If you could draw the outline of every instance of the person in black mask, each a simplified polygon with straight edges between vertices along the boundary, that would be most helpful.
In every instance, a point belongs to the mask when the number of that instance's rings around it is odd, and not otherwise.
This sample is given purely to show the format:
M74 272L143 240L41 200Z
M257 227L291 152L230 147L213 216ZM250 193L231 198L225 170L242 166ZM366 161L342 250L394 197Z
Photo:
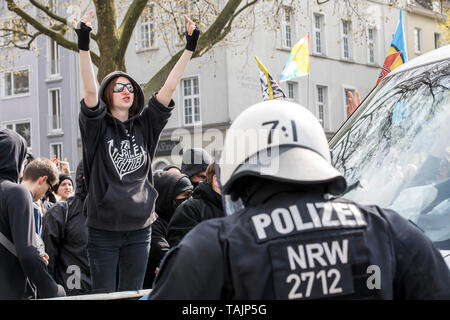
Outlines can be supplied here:
M86 217L83 211L84 203L87 194L82 162L81 160L77 167L76 174L76 184L75 195L68 198L67 202L61 201L56 204L48 210L43 219L43 228L42 235L49 258L48 270L57 283L61 284L65 288L67 295L76 295L87 294L91 292L90 268L87 253L87 236Z
M161 260L170 248L167 238L167 227L170 220L177 207L186 200L190 198L193 191L193 187L188 177L178 171L158 171L153 175L155 188L158 192L158 196L155 209L158 217L152 225L152 230L150 251L144 283L144 288L151 288L156 272Z
M221 192L215 172L215 165L213 161L207 168L205 173L206 177L206 181L200 182L198 186L194 191L193 198L185 202L176 209L170 222L168 228L168 240L171 247L176 246L190 230L194 228L196 225L205 220L222 217L224 216L224 212L222 204Z
M211 161L211 157L207 151L203 149L199 148L190 148L184 152L182 157L181 172L187 175L195 188L197 187L200 182L206 180L206 170Z

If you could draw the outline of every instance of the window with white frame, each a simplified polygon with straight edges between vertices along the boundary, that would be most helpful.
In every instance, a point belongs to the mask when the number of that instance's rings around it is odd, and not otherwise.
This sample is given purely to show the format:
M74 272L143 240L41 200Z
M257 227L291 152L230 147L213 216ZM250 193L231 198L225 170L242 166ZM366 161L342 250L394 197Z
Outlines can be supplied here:
M342 57L345 59L352 59L352 46L351 27L351 22L347 20L342 20Z
M50 89L49 92L49 104L50 126L50 132L61 131L62 129L61 107L60 96L60 90L59 88L57 89Z
M285 93L289 101L297 102L297 97L298 85L296 82L288 81L286 83L286 91Z
M344 88L345 100L345 109L348 105L349 101L349 97L348 92L351 92L353 96L353 99L356 99L355 89L349 88ZM356 104L356 101L355 102Z
M13 122L7 122L3 123L3 127L6 128L10 129L16 132L24 138L27 144L28 151L31 151L32 146L31 143L31 125L30 121L15 121Z
M48 74L51 76L58 76L60 73L59 49L57 42L51 39L49 39L48 44Z
M156 47L156 40L154 18L154 4L152 3L147 5L142 14L139 20L137 27L137 51L144 50Z
M62 143L53 143L51 144L50 145L50 153L49 157L50 159L54 156L56 156L57 159L63 159L63 147Z
M184 125L190 125L197 124L201 123L200 103L199 81L198 77L194 77L190 78L184 79L182 81L183 111L183 119Z
M285 48L289 48L289 50L292 46L293 32L294 19L292 9L293 8L285 7L282 10L282 19L281 23L282 27L282 46Z
M441 39L441 34L439 33L434 33L434 39L435 49L440 48L442 46Z
M418 28L414 28L414 33L415 51L417 53L421 53L423 49L423 42L422 29Z
M317 86L317 117L323 128L324 126L325 128L325 113L326 107L327 91L327 87L325 86Z
M376 62L376 29L373 27L367 29L367 37L368 39L367 44L367 48L368 62L371 64L375 64Z
M325 50L324 31L324 15L318 13L314 13L313 35L313 42L314 52L317 54L325 54Z
M29 93L29 69L28 68L24 69L20 69L11 71L7 71L3 72L3 97L13 97L25 95Z

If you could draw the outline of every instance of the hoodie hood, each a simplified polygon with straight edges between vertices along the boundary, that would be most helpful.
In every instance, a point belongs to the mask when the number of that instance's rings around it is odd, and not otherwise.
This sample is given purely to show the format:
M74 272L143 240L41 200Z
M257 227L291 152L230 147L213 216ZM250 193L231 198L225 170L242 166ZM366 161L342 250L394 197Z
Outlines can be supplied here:
M103 95L104 91L110 82L115 78L122 76L128 78L133 85L136 90L134 96L135 99L138 98L138 110L136 114L129 118L126 122L131 121L142 113L145 103L145 99L143 91L141 87L131 76L124 72L120 71L114 71L107 75L102 81L99 89L98 98L101 104L107 106L103 99ZM111 120L120 121L116 119L112 115L107 108L107 118Z
M168 222L169 222L175 210L173 203L173 201L179 193L175 191L178 185L182 184L185 185L185 180L190 181L186 175L176 171L156 171L153 177L154 179L154 186L158 193L158 197L155 206L155 210L158 215L163 218ZM189 189L193 189L192 184Z
M193 198L200 198L213 204L217 206L218 207L222 207L222 199L221 195L214 191L211 186L206 182L208 181L201 181L198 185L194 190L193 194Z
M8 180L13 182L18 183L21 168L27 154L27 150L26 141L18 134L16 132L9 129L2 129L0 132L0 178Z

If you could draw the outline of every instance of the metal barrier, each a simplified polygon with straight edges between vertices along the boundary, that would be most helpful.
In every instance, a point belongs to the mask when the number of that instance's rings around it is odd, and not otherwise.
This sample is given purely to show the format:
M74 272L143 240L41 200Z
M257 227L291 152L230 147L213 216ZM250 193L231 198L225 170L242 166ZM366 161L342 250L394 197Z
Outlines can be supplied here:
M152 291L151 289L144 289L146 290L130 291L114 292L110 293L92 294L85 295L71 296L53 298L43 299L38 300L119 300L134 299L138 299L146 295Z

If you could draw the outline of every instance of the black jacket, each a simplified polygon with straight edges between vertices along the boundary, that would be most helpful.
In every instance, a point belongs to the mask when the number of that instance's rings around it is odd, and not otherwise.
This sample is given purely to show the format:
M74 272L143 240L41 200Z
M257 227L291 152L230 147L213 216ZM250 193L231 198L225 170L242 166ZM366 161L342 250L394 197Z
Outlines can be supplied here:
M38 296L42 298L46 297L65 296L64 289L56 284L49 274L46 267L39 254L35 238L35 227L31 194L26 187L17 183L21 166L26 155L26 145L24 140L12 130L0 130L0 231L15 247L17 257L0 244L0 299L24 299L30 295L30 291L26 289L26 277L37 287Z
M46 251L49 256L49 263L48 268L50 273L57 283L63 285L68 295L78 295L90 293L91 289L90 269L87 254L87 228L85 224L86 218L83 212L83 200L76 192L75 196L71 197L65 202L59 202L49 209L43 217L43 222L42 237L46 247Z
M174 104L173 99L168 108L159 103L154 94L149 100L148 107L144 109L144 96L141 88L130 76L122 72L117 71L110 74L103 80L99 92L99 103L97 107L91 108L85 107L84 98L81 102L81 111L79 117L79 122L83 146L83 163L88 191L88 195L86 199L87 213L87 225L93 228L110 231L128 231L142 229L149 226L154 219L152 215L157 194L153 186L151 164L161 132L170 117ZM123 123L111 115L102 99L103 92L110 81L117 76L128 77L135 88L134 98L139 100L139 112Z
M175 190L177 184L181 179L185 179L189 182L188 177L184 174L177 172L161 171L154 174L154 185L159 195L156 201L155 210L158 216L158 217L152 225L151 242L149 257L143 288L151 288L152 286L155 275L155 271L164 256L169 251L170 246L167 240L167 233L168 221L170 221L175 209L175 205L173 201L176 197Z
M191 229L201 222L209 219L223 217L224 213L221 196L213 190L211 186L205 181L200 183L194 191L192 198L184 202L176 209L174 214L168 225L168 240L171 247L176 246Z
M344 199L326 201L321 194L278 189L271 186L250 198L246 209L221 219L215 219L201 223L190 232L177 247L168 252L162 264L149 299L270 299L319 299L326 298L339 299L417 299L450 298L450 277L449 270L441 255L430 240L423 232L392 210L384 210L376 206L361 206Z

